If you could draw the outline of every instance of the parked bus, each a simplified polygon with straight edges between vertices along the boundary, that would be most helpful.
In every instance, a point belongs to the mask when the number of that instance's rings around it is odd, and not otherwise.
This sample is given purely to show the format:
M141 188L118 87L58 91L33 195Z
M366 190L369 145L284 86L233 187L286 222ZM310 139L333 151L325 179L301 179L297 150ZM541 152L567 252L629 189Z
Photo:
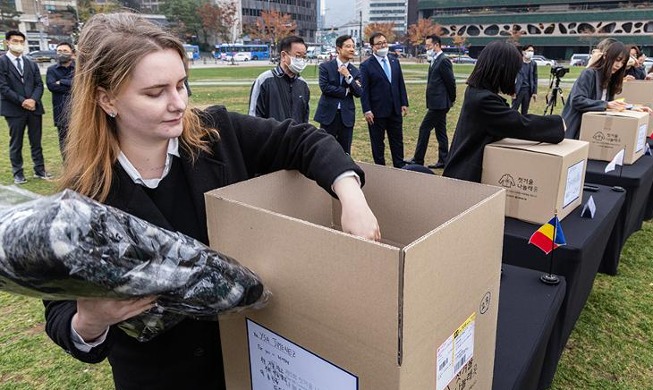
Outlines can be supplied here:
M192 61L199 60L200 58L200 53L199 46L195 45L185 44L183 46L186 53L188 59Z
M219 45L215 45L214 57L218 59L226 59L227 57L232 58L236 53L243 52L247 52L251 53L251 60L262 60L270 58L270 50L268 46L264 44L221 44Z

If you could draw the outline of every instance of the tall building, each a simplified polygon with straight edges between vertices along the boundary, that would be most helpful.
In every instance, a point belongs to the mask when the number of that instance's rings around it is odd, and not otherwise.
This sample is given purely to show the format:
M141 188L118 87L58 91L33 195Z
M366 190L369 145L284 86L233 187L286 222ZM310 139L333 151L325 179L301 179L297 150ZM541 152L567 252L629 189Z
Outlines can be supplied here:
M241 5L239 8L242 10L242 26L253 24L263 11L275 10L282 13L289 14L294 22L298 25L295 34L310 42L314 42L316 39L318 12L317 0L238 0Z
M356 16L362 11L362 17L363 25L371 23L386 23L393 22L395 26L394 30L398 35L402 35L406 33L408 24L407 23L408 0L356 0Z
M515 38L521 43L534 44L540 54L557 59L567 59L575 52L588 53L591 47L606 37L613 37L627 44L636 44L642 46L648 53L653 44L653 1L620 1L608 0L580 1L542 0L535 2L500 0L418 0L418 13L420 18L430 18L443 27L445 42L450 44L456 35L466 38L471 55L477 54L491 40Z
M59 41L72 41L77 18L75 11L76 7L76 0L15 0L15 7L17 11L22 13L19 20L18 26L18 30L25 34L29 51L53 49Z

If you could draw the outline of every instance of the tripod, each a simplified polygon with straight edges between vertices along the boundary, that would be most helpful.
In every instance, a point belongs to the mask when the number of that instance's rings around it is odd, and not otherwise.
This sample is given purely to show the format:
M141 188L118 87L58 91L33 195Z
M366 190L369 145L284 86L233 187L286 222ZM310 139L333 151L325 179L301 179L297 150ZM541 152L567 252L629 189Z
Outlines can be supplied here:
M552 114L555 106L556 106L558 97L559 96L563 106L565 102L562 90L559 85L561 80L556 74L554 81L554 77L552 74L550 84L549 91L546 96L546 100L547 104L544 111L544 115L547 115L547 111L550 116ZM553 84L555 80L555 85Z

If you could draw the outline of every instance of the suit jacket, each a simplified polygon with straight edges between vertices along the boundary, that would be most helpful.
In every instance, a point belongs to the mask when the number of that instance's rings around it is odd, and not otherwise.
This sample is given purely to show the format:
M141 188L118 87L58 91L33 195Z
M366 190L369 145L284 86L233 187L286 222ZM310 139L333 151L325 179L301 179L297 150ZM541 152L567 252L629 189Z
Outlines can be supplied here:
M348 69L354 80L349 84L343 79L341 83L341 75L338 71L337 58L319 65L319 85L322 92L314 117L314 120L322 125L330 125L334 120L339 103L341 107L341 116L343 124L348 127L353 127L355 120L355 110L354 97L360 97L363 91L360 72L355 66L350 63L348 65Z
M444 176L475 182L481 182L484 149L486 145L504 138L513 138L559 144L564 138L564 129L562 118L557 115L542 116L534 115L522 115L516 110L511 109L506 100L497 94L485 89L468 86L466 92L449 154L448 161L443 172Z
M401 116L401 106L408 106L408 99L403 76L399 61L395 55L387 55L390 67L392 83L388 80L381 65L374 55L360 65L360 69L362 78L363 91L361 98L362 109L364 113L370 111L378 118L385 118L395 116Z
M444 53L440 53L429 67L426 92L426 103L427 109L440 110L449 109L455 101L456 97L456 84L451 61Z
M531 71L528 76L529 78L528 82L529 84L529 91L531 95L535 94L537 93L538 79L537 63L535 61L531 61L529 64ZM520 71L517 76L515 84L516 88L516 94L519 90L524 80L524 77L521 71ZM524 66L522 63L522 67Z
M23 78L9 58L5 55L0 57L0 115L7 117L14 117L30 115L31 114L42 115L44 111L41 99L44 89L38 65L24 56L20 56L23 61ZM22 106L23 101L29 98L36 100L36 111L25 110Z
M186 177L183 185L188 185L192 199L192 205L179 205L194 207L200 221L207 220L203 192L280 169L298 169L332 194L331 185L337 176L348 170L354 170L364 183L364 173L343 151L335 139L323 131L314 131L314 127L306 124L293 125L291 120L280 122L231 113L220 107L212 107L207 110L206 123L219 129L220 139L211 145L213 155L201 152L193 164L184 148L180 147L180 161ZM80 351L75 347L70 335L71 320L76 311L75 301L45 301L46 332L52 340L77 359L90 363L97 363L109 357L117 389L171 389L223 390L219 330L217 322L186 319L166 332L145 343L138 342L113 325L105 342L87 352ZM143 187L134 183L118 164L115 168L111 191L106 203L167 229L174 229L149 197ZM198 241L208 242L207 226L203 223Z
M613 100L614 96L614 91L608 90L606 101L601 100L602 94L600 75L598 71L594 68L586 68L582 72L574 84L561 114L565 121L567 128L565 138L578 139L582 120L582 116L585 112L600 111L605 111L607 108L607 102Z

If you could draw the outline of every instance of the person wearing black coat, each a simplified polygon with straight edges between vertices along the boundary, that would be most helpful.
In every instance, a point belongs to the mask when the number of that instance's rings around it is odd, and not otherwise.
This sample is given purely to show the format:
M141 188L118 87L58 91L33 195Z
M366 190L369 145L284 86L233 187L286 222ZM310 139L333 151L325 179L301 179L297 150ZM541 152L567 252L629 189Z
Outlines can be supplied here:
M46 72L46 84L48 89L52 94L53 113L54 123L58 130L59 144L61 154L64 155L64 148L68 125L68 109L70 96L72 88L72 82L75 66L73 57L75 52L74 47L69 42L60 42L57 47L57 64L51 65Z
M188 67L185 50L178 39L146 19L131 13L95 14L85 25L79 40L77 68L67 145L67 155L61 185L132 214L163 228L180 232L208 244L204 195L206 191L281 169L296 169L341 200L343 231L372 240L380 240L380 230L360 188L365 179L364 173L345 153L333 137L307 124L296 124L290 119L281 122L228 112L225 108L215 106L201 111L187 108L188 98L185 83ZM170 389L225 390L219 323L188 318L147 342L138 342L116 327L120 322L152 308L157 296L130 300L90 299L45 302L45 331L51 339L76 359L89 363L96 363L108 358L112 368L115 386L117 390Z
M507 137L551 143L560 143L564 138L564 124L562 118L557 115L546 116L532 115L523 115L509 106L507 101L499 95L500 92L509 95L514 93L515 85L514 81L522 62L522 55L513 44L502 41L494 41L484 48L473 71L468 80L468 84L449 155L449 160L443 172L443 176L476 182L481 182L484 150L486 145Z
M626 103L614 100L614 96L621 92L627 64L629 56L627 48L620 42L614 42L608 47L597 61L583 71L573 85L562 112L567 128L565 138L578 139L580 135L580 130L583 114L587 112L602 111L608 109L622 110L626 108Z

